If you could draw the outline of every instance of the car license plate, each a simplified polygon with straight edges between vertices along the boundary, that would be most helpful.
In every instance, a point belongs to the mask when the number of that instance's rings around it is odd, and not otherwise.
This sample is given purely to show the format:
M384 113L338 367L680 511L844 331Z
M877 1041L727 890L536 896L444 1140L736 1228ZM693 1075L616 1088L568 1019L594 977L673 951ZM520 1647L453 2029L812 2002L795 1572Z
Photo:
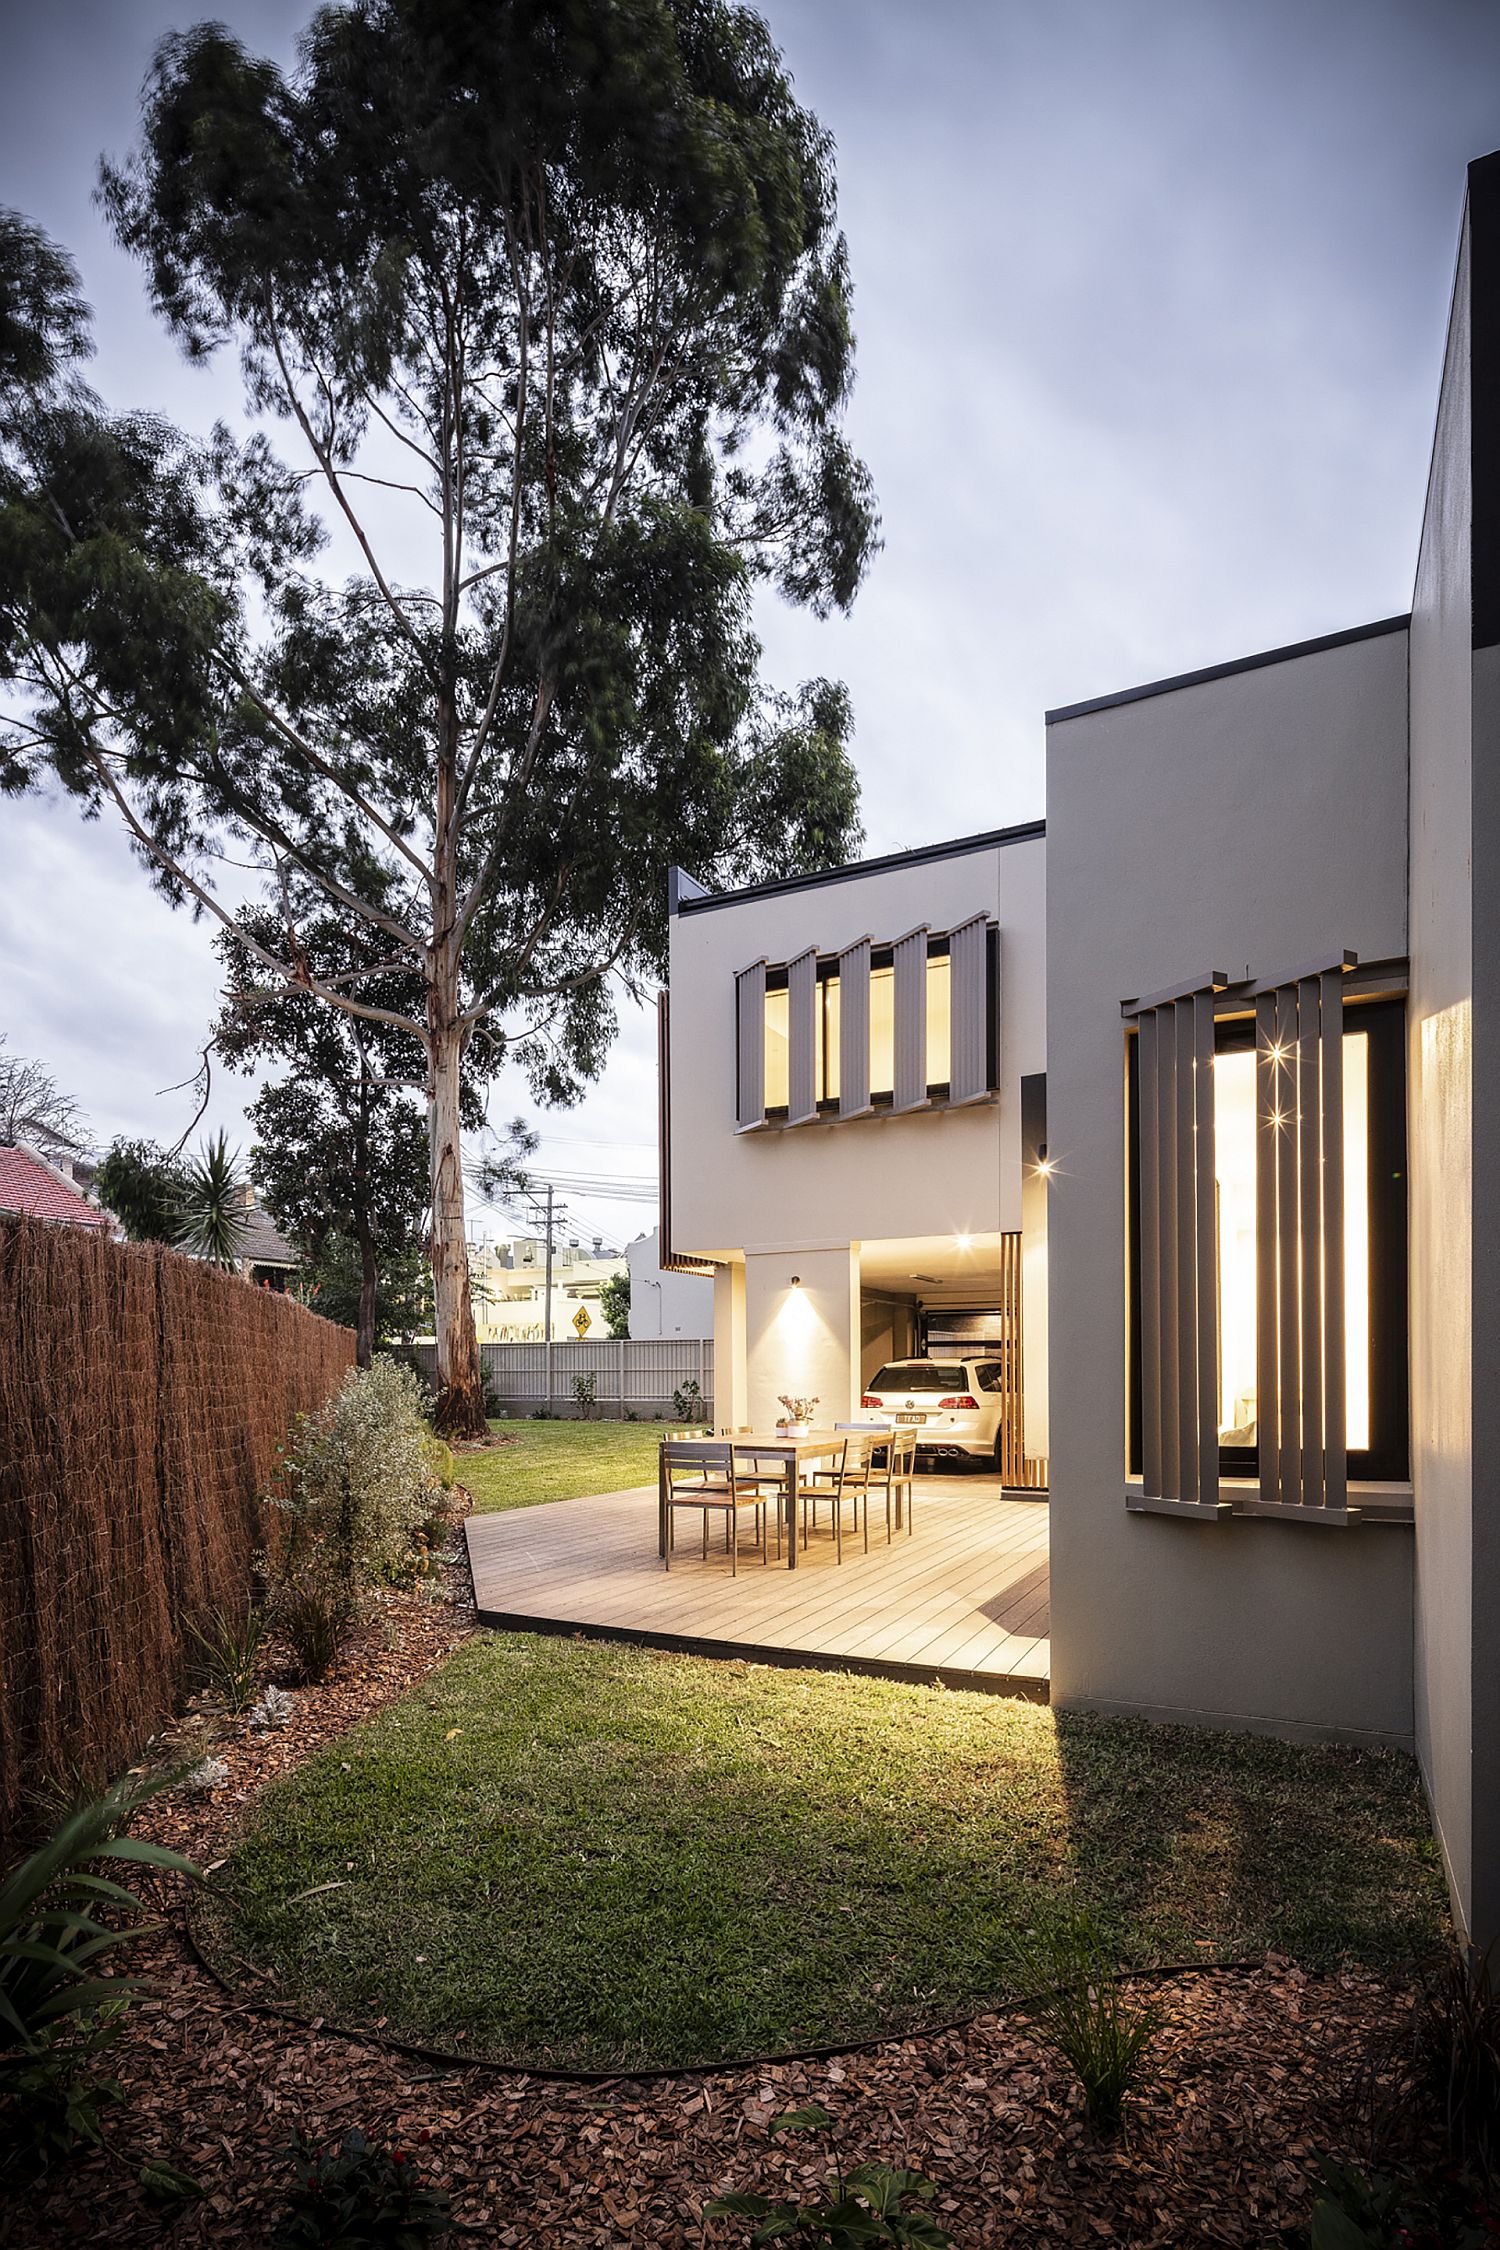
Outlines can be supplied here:
M928 1416L922 1412L898 1412L895 1418L898 1424L924 1424Z

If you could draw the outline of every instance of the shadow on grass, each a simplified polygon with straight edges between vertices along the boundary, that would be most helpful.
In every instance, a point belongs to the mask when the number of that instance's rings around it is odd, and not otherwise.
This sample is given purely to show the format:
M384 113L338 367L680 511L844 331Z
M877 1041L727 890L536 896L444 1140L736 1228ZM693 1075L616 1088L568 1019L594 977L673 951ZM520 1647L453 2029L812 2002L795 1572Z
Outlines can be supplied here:
M1060 1887L1092 1908L1125 1960L1233 1957L1278 1948L1318 1966L1342 1957L1402 1962L1431 1942L1442 1918L1419 1793L1408 1760L1053 1714L1031 1704L821 1673L800 1673L517 1635L488 1635L466 1645L423 1687L266 1794L225 1877L240 1915L231 1950L277 1970L286 1997L351 2022L386 2017L393 2032L525 2062L624 2067L716 2060L897 2032L993 1998L1009 1937L1054 1911Z

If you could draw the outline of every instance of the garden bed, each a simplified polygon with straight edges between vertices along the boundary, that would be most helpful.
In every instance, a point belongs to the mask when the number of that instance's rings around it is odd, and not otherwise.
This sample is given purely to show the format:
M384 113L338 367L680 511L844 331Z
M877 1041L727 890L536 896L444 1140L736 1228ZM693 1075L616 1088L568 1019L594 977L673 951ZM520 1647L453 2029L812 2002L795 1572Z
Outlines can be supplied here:
M535 1744L537 1803L553 1800L583 1853L611 1799L610 1849L639 1827L643 1754L676 1841L703 1883L725 1890L746 1835L707 1749L737 1739L740 1776L780 1773L784 1804L806 1790L807 1743L828 1737L821 1697L844 1696L849 1727L827 1750L856 1761L862 1818L897 1829L883 1864L932 1848L961 1870L971 1904L984 1880L1013 1898L1017 1853L1032 1853L1043 1886L1079 1855L1101 1900L1113 1880L1136 1940L1241 1950L1273 1929L1293 1931L1302 1961L1275 1950L1252 1970L1203 1969L1170 1979L1154 2074L1124 2142L1104 2144L1088 2130L1070 2073L1001 2014L831 2058L586 2086L394 2053L379 2037L419 2024L390 2012L367 2041L260 2010L314 2002L301 1963L219 1962L246 1991L231 1998L195 1959L179 1917L143 1951L159 1995L133 2009L112 2063L128 2099L115 2135L134 2163L156 2156L197 2176L205 2196L171 2210L169 2240L194 2248L265 2244L293 2131L335 2139L353 2126L420 2151L475 2237L505 2246L741 2244L742 2229L700 2221L704 2200L730 2187L811 2189L827 2160L817 2144L769 2134L780 2109L815 2098L835 2117L847 2155L904 2161L931 2174L954 2245L1266 2243L1307 2209L1316 2152L1360 2153L1373 2092L1410 1998L1402 1980L1364 1963L1311 1974L1306 1962L1352 1951L1392 1964L1441 1927L1439 1896L1403 1761L1089 1722L1078 1737L1110 1744L1091 1770L1061 1758L1045 1788L1002 1787L1003 1746L1049 1714L1001 1702L485 1635L471 1639L460 1544L444 1563L455 1600L393 1592L326 1686L300 1692L289 1726L258 1740L236 1731L213 1746L229 1770L215 1791L158 1800L142 1827L210 1864L275 1826L291 1849L281 1893L295 1888L345 1785L367 1792L375 1753L458 1782L470 1752L491 1786L514 1773L517 1745ZM120 2163L90 2154L4 2211L0 2241L142 2245L162 2240L164 2220ZM851 1887L859 1863L845 1805L827 1805L802 1840L801 1889L844 1932L845 1971L824 1990L858 1998L868 1970L858 1914L879 1903L879 1884ZM349 1836L336 1874L369 1907L365 1853L389 1848L388 1936L412 1957L434 1951L437 1918L413 1883L407 1836L377 1793L378 1829ZM987 1714L990 1806L963 1828L929 1790L922 1830L901 1794L941 1748L957 1793L983 1783L970 1731ZM629 1935L596 1922L581 1937L578 1974L608 1988ZM435 1821L424 1806L430 1859L460 1866L456 1808ZM786 1902L773 1899L747 1931L763 1962L782 1944ZM497 1905L470 1899L465 1959L482 1962ZM961 1984L960 1914L943 1914L950 1996ZM517 1884L500 1917L506 1929L541 1896ZM596 1771L607 1714L621 1754ZM678 1731L693 1706L701 1715L696 1749ZM201 1713L181 1738L195 1747L213 1724ZM393 2002L411 1990L384 1962Z

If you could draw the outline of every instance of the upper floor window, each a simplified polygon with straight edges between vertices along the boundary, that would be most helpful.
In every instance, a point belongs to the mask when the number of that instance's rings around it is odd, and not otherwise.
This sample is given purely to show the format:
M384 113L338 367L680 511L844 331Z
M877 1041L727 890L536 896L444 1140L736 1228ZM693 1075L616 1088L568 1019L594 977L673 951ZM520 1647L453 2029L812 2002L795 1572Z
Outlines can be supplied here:
M865 938L838 954L820 957L811 951L786 964L756 963L739 975L737 1121L742 1129L770 1123L806 1123L820 1116L848 1117L983 1099L997 1089L999 1064L999 933L980 916L948 933L919 928L893 944L876 946Z

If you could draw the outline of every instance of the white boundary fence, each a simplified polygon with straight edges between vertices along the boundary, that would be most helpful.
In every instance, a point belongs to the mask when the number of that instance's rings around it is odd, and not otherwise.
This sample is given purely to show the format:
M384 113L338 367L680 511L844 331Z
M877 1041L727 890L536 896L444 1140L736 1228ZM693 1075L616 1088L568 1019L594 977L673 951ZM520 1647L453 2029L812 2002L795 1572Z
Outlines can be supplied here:
M667 1338L482 1344L480 1350L487 1382L502 1414L524 1417L542 1406L563 1417L580 1413L573 1378L594 1376L593 1415L622 1421L628 1412L642 1418L676 1416L673 1394L696 1382L703 1399L703 1408L690 1419L712 1423L714 1346L711 1339ZM435 1378L435 1345L418 1343L413 1349L418 1366L429 1383Z

